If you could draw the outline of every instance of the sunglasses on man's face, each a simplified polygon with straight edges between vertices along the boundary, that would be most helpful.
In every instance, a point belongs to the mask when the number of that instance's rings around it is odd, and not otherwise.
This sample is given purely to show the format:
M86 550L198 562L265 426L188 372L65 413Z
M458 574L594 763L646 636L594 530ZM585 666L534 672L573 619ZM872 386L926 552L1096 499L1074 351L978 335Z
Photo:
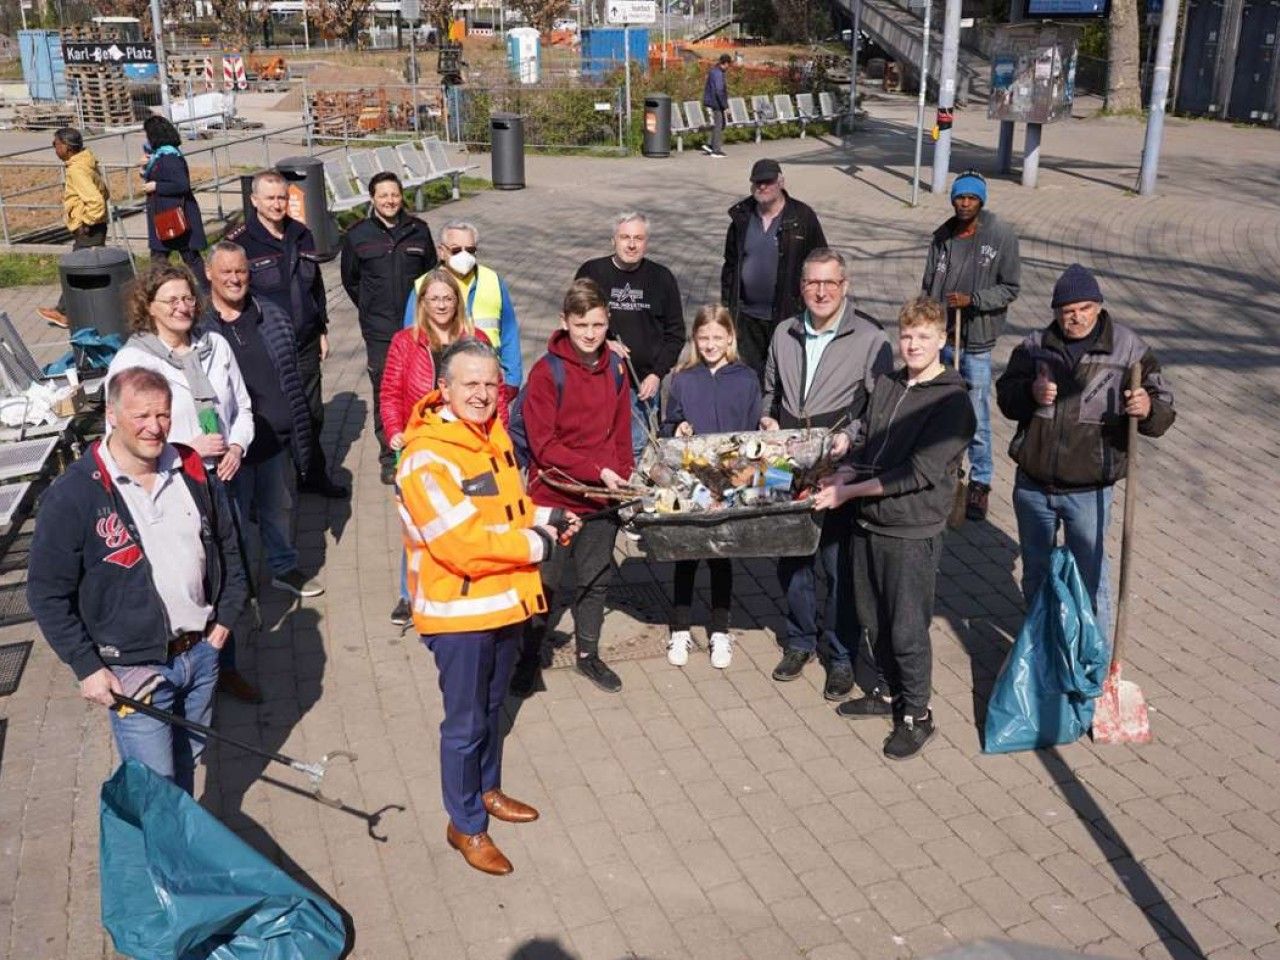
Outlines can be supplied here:
M474 255L477 251L477 246L473 245L469 246L451 246L446 248L451 255L455 255L465 250L465 251Z

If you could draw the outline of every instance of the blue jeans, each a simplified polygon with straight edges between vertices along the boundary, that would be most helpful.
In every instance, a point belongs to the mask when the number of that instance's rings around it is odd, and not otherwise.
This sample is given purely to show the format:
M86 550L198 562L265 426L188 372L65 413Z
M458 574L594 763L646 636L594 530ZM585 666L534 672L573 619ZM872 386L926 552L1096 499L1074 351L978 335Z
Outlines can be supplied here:
M637 392L633 387L632 394L632 432L633 454L637 463L649 440L649 411L657 411L658 399L657 395L646 401L640 400Z
M482 800L483 793L500 788L502 748L501 715L524 627L522 623L488 631L426 635L420 638L434 655L443 702L444 716L440 726L440 768L444 806L455 828L466 835L486 831L489 819Z
M968 447L969 471L969 482L979 483L989 488L993 477L993 460L991 438L990 396L992 379L992 352L974 352L962 351L959 372L968 385L968 391L977 422L973 439ZM951 347L945 347L942 353L943 362L951 366L953 354Z
M778 559L777 570L779 581L786 598L786 622L785 649L811 653L817 651L820 633L832 663L849 663L858 631L852 593L852 573L850 547L852 514L848 507L824 513L818 550L815 555L782 557ZM817 584L817 562L822 564L827 592L820 625L818 621Z
M136 759L190 794L194 792L194 770L205 744L204 736L137 713L132 713L122 719L114 709L109 712L111 726L121 760ZM151 695L151 706L209 726L219 671L218 654L207 641L203 641L166 663L154 665L164 679Z
M231 483L242 524L247 524L252 509L256 515L266 563L273 576L278 576L296 568L298 564L298 552L293 544L292 527L294 500L290 481L293 473L288 450L283 450L266 460L254 465L243 464Z
M1020 551L1023 568L1022 591L1029 606L1048 573L1051 552L1056 543L1058 526L1063 526L1065 544L1073 555L1086 589L1093 598L1095 618L1104 637L1111 637L1111 605L1108 563L1105 550L1105 537L1109 521L1113 495L1113 486L1073 493L1049 493L1019 469L1015 482L1013 501L1018 526Z

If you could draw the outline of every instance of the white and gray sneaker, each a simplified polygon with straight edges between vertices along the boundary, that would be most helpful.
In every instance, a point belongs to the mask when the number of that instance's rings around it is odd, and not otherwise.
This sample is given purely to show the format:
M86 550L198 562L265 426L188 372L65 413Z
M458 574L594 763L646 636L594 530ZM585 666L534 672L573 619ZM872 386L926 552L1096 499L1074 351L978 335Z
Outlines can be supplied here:
M713 148L708 144L704 143L701 147L701 150L705 153L709 155L714 154Z
M713 632L710 637L711 665L718 670L728 668L732 660L733 644L733 636L726 632Z
M693 642L691 634L688 630L679 630L671 632L667 648L667 660L673 666L682 667L687 664L689 657L689 651Z
M309 598L321 595L325 592L324 587L314 580L308 577L296 568L277 575L271 581L273 587L303 598Z

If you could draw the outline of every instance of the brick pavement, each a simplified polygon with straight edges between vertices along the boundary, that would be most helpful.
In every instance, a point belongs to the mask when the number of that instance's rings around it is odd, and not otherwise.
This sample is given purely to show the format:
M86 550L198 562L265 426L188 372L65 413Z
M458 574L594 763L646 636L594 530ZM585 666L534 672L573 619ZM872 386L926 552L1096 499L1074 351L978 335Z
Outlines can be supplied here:
M990 205L1020 230L1025 284L995 358L1001 367L1019 334L1046 320L1052 279L1073 259L1097 269L1111 310L1146 335L1170 370L1180 416L1174 431L1144 448L1131 669L1152 703L1156 743L1144 748L1075 745L1017 756L982 757L974 718L1021 618L1008 459L999 455L991 521L949 536L934 623L937 739L917 762L888 765L879 754L884 724L842 722L822 700L817 666L795 685L773 684L778 591L766 561L744 564L735 616L742 638L732 667L721 674L698 656L681 672L657 657L620 663L625 692L611 698L563 670L547 674L547 690L512 710L506 785L545 811L535 826L494 828L518 872L498 882L467 870L443 841L434 728L441 716L430 657L385 621L394 597L396 521L377 476L361 350L349 304L334 290L335 355L327 367L328 441L356 483L351 505L304 502L299 541L329 588L326 596L295 606L266 591L266 628L241 658L269 698L260 708L219 701L219 721L228 731L305 758L343 747L361 754L356 768L333 774L332 790L358 811L382 811L377 844L360 818L323 808L259 778L262 766L215 749L202 800L258 848L338 901L355 922L354 957L835 958L916 956L985 936L1005 937L1117 957L1280 957L1280 662L1277 513L1268 503L1280 449L1269 409L1280 400L1274 310L1280 299L1280 214L1276 132L1170 120L1160 198L1133 196L1142 129L1131 121L1092 118L1048 129L1039 191L996 179ZM456 214L480 225L483 257L507 274L524 323L529 360L555 322L557 299L576 264L605 248L614 210L640 206L654 217L652 254L676 269L689 307L716 295L724 210L741 193L751 159L779 155L794 193L816 205L831 240L854 256L854 290L869 311L887 318L918 280L924 242L947 208L941 197L909 210L910 108L900 101L877 103L852 152L822 139L736 147L723 163L690 154L662 161L529 158L529 190L481 195L430 213L433 228ZM0 703L9 724L0 782L0 954L10 958L111 957L97 918L96 789L113 765L105 717L79 701L65 669L39 643L18 692ZM954 163L990 166L995 129L966 114ZM0 291L24 332L50 342L32 315L47 290ZM607 630L652 642L665 627L613 611ZM665 584L668 570L628 560L627 581ZM26 625L0 630L2 642L35 635ZM1003 451L1011 431L997 418L996 449Z

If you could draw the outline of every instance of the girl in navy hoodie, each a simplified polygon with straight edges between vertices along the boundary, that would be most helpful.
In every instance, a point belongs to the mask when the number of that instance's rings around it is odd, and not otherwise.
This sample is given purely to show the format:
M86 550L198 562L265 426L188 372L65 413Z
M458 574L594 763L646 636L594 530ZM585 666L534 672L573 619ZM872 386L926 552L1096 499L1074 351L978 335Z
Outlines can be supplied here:
M698 434L725 433L757 430L761 414L761 390L758 376L750 367L738 362L735 325L728 310L717 303L700 307L694 319L686 359L673 376L669 386L663 429L666 436L686 437ZM729 615L732 593L732 562L726 558L708 559L711 583L711 666L723 670L731 663L733 639L729 631ZM693 592L698 560L677 561L673 587L675 612L668 648L668 661L674 666L686 665L692 640L690 629Z

